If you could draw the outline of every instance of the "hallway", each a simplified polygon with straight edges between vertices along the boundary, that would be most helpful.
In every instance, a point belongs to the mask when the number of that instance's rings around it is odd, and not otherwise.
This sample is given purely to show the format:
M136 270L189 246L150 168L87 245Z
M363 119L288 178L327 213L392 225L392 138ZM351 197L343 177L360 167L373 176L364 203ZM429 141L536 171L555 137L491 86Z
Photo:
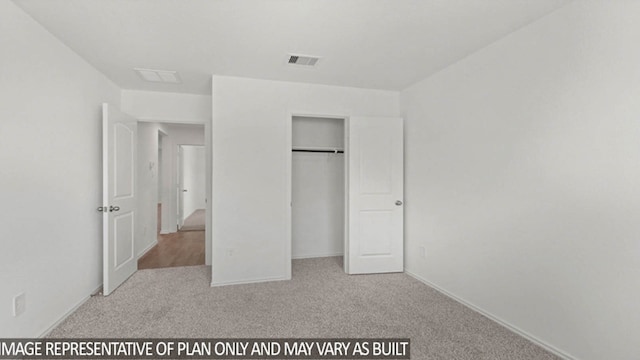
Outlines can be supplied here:
M138 260L138 269L147 269L186 266L205 265L205 231L185 231L166 234L158 234L158 244L150 250Z

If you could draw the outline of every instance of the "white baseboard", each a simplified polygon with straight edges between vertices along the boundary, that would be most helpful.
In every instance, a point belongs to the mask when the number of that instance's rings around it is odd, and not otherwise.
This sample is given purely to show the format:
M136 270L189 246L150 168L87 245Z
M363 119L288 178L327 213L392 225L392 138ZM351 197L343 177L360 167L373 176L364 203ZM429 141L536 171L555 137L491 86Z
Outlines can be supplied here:
M157 238L155 241L154 241L150 244L138 254L137 259L139 259L143 256L155 246L158 244Z
M211 287L234 285L248 284L268 282L275 281L280 281L291 280L291 278L285 277L273 277L271 278L261 278L241 280L236 281L216 282L214 283L212 280Z
M317 258L328 257L343 256L343 252L337 252L335 253L325 253L321 254L301 255L294 255L293 254L292 259L302 259Z
M484 310L462 299L438 286L405 268L405 273L410 276L450 298L475 311L499 324L513 332L523 337L550 352L566 360L577 360L576 358L553 346L543 341L523 330Z
M38 338L43 338L50 334L53 330L65 320L74 312L91 298L92 295L98 293L102 288L103 284L100 285L87 296L86 296L73 306L66 312L55 322L38 336Z

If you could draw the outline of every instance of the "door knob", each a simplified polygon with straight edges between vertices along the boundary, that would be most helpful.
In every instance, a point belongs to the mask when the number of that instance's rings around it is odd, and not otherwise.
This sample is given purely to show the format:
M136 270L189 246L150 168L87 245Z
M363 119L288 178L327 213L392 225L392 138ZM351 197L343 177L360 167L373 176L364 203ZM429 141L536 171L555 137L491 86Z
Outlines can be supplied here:
M121 210L120 209L120 207L116 206L110 206L109 209L110 212L117 211Z
M395 203L395 205L400 206L404 203L403 202L399 200L398 199Z
M181 190L184 192L185 192L189 191L186 189Z

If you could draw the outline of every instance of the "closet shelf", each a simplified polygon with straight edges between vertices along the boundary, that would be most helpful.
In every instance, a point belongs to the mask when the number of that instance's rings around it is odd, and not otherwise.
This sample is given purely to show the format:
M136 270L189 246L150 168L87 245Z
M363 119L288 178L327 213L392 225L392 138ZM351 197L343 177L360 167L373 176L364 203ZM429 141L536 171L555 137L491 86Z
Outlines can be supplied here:
M293 147L292 152L298 152L319 153L344 153L344 150L340 149L331 149L311 148L294 148Z

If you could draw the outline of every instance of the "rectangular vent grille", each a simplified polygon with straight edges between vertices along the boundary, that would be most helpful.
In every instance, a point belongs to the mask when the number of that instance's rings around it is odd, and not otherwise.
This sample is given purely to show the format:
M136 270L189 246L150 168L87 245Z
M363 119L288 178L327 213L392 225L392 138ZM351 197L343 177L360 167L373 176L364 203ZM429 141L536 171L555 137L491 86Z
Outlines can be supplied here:
M317 57L310 56L296 55L290 55L288 60L288 64L306 66L315 66L318 62L320 59Z
M149 82L162 83L169 83L176 84L181 83L181 80L177 72L178 71L160 70L148 69L138 68L134 68L138 75L144 80Z

